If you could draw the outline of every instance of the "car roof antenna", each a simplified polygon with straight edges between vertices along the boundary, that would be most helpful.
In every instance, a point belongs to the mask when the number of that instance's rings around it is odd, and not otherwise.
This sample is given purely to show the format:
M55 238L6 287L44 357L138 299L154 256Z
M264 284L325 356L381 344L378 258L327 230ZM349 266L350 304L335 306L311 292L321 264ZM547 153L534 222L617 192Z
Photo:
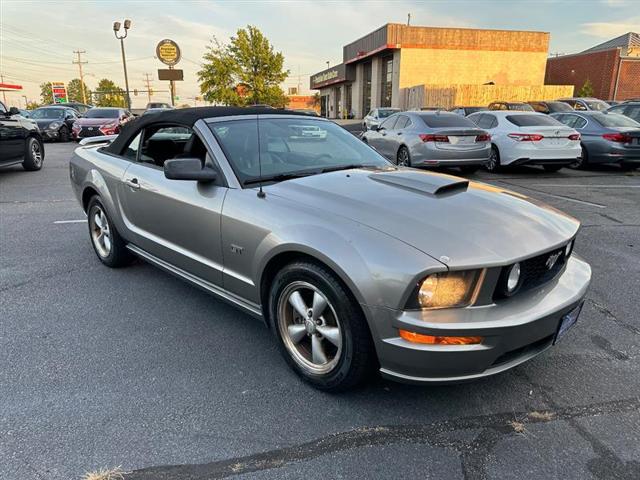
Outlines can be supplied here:
M261 145L260 138L259 117L256 119L258 143L258 153L259 175L259 190L257 194L258 198L265 198L266 196L263 190L262 181L261 155Z

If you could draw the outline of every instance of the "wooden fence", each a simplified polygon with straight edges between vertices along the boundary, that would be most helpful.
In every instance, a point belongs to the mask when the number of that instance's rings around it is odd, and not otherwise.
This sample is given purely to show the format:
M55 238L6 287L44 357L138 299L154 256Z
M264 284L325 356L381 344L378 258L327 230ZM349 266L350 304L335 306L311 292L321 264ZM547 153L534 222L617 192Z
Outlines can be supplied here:
M405 110L418 109L422 107L437 107L445 109L457 106L486 106L495 101L517 101L554 100L558 98L573 96L574 85L543 85L521 86L499 85L431 85L421 85L400 89L400 107Z

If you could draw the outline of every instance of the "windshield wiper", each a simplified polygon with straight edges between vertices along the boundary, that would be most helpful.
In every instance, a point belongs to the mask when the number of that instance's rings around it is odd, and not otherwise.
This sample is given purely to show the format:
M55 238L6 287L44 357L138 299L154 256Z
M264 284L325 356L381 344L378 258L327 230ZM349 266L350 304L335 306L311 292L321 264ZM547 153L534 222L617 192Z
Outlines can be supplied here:
M312 175L318 172L299 172L297 173L287 173L261 177L262 178L254 178L248 179L243 182L243 185L257 184L263 182L270 182L274 181L277 182L291 179L304 177Z
M329 167L327 167L321 170L321 173L326 173L336 171L352 169L359 168L367 168L376 167L376 165L358 164L351 164L347 165L340 165Z

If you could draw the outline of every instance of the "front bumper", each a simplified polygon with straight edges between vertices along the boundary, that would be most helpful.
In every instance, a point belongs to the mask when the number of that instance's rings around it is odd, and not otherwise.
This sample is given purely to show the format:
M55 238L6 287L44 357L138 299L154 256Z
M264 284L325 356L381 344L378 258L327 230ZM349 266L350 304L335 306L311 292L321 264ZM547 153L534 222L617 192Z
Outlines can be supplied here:
M484 166L487 162L487 157L481 158L476 158L461 160L430 160L412 161L412 166L417 167L449 167L472 166Z
M562 317L583 302L591 277L590 265L573 254L561 275L545 285L490 305L457 309L447 309L426 311L400 311L380 307L368 308L376 339L376 348L383 376L408 383L439 383L462 382L492 375L511 368L532 358L552 345ZM399 328L426 335L445 336L483 336L483 343L475 345L428 345L409 342L399 337Z
M55 140L59 139L60 135L58 130L51 130L43 129L45 130L40 130L41 135L44 141L45 140Z

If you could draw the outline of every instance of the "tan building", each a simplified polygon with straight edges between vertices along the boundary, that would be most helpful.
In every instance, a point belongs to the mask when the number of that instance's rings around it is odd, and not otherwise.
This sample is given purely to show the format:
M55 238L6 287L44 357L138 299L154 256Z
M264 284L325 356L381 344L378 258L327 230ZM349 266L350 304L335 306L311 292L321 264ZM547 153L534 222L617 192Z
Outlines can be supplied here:
M320 72L311 77L310 88L320 90L322 115L337 119L349 113L359 119L374 107L406 107L401 90L418 85L477 85L488 84L518 86L543 85L548 51L549 33L545 32L422 27L397 24L387 24L377 30L343 47L343 63Z

